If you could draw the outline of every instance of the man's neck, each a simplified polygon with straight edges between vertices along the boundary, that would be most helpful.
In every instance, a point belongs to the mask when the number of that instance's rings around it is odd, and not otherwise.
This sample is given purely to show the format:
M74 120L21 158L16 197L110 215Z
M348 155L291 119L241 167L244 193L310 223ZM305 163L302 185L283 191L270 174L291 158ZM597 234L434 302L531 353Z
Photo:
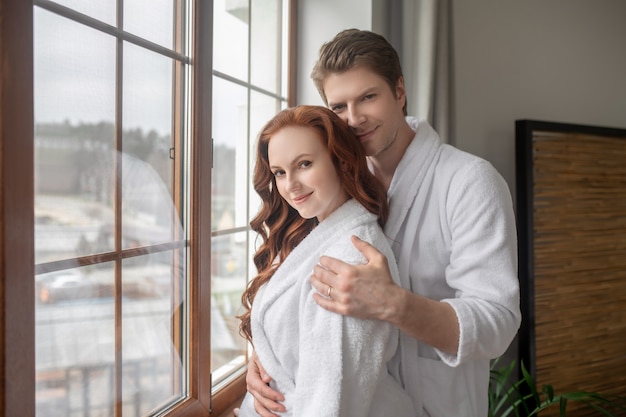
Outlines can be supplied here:
M415 133L406 122L399 125L401 126L396 139L391 147L377 155L368 157L373 173L385 186L387 190L391 183L394 173L406 150L415 136Z

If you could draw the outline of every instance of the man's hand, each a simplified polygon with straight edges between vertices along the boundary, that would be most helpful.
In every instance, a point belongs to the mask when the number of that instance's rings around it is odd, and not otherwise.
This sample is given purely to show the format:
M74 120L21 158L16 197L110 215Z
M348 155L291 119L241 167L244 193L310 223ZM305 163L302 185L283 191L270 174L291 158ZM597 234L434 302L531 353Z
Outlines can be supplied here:
M351 265L330 257L321 257L320 264L315 266L311 283L318 293L313 294L314 299L320 306L329 311L362 319L375 319L390 322L408 335L429 345L451 354L456 354L459 347L460 331L456 312L449 303L429 299L397 285L393 282L386 257L371 245L353 235L352 240L355 247L361 251L368 261L365 265Z
M247 389L255 398L255 410L261 417L279 417L271 411L282 412L286 411L285 407L279 402L284 400L284 396L279 392L273 389L268 385L272 378L266 373L254 351L248 364L248 368L246 377Z
M387 259L382 253L368 243L353 235L352 240L354 245L368 260L366 264L360 265L354 265L348 264L334 258L324 256L320 258L320 264L316 265L311 280L311 285L320 293L313 295L316 302L325 309L337 313L363 319L375 319L389 321L393 315L394 301L400 288L392 280Z

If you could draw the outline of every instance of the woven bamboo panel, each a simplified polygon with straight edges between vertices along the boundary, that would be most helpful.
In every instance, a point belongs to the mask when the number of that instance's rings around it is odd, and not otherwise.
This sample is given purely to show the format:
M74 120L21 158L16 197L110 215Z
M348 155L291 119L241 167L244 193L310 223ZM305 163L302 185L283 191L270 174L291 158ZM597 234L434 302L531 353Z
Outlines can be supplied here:
M553 385L556 393L583 390L611 394L626 395L626 140L588 135L545 132L535 132L533 136L533 176L534 264L536 372L538 387L547 384ZM571 405L569 416L591 416L599 414ZM558 415L558 409L541 415Z

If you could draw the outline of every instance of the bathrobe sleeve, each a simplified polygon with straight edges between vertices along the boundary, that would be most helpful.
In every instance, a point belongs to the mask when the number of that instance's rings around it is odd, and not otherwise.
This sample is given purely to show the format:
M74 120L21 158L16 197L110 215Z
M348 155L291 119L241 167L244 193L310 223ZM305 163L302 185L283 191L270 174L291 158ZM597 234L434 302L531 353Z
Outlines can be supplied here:
M447 284L456 291L455 298L443 299L453 307L459 320L460 336L458 353L454 355L438 352L444 361L453 366L475 359L488 359L502 355L517 332L521 319L517 273L517 247L516 226L509 189L504 180L487 161L478 160L457 172L450 183L446 205L446 216L452 243L450 261L445 273Z
M302 417L311 416L367 416L381 372L386 372L386 361L390 358L389 349L395 350L395 346L390 346L389 336L392 329L388 323L370 320L360 320L329 312L319 307L314 301L312 295L315 290L308 286L308 290L303 294L300 327L300 359L295 383L296 389L294 400L294 416ZM363 257L352 245L347 236L341 248L333 247L327 253L351 264L363 263Z

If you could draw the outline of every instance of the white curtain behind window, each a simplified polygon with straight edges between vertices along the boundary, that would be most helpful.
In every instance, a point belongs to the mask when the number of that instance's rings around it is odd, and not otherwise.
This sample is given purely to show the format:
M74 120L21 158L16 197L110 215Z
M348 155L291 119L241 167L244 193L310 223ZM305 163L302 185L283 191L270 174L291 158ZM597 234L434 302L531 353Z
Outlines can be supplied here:
M401 20L402 26L400 57L402 63L408 98L408 109L409 115L428 120L444 142L454 143L452 136L453 108L452 60L452 47L451 0L402 0Z

